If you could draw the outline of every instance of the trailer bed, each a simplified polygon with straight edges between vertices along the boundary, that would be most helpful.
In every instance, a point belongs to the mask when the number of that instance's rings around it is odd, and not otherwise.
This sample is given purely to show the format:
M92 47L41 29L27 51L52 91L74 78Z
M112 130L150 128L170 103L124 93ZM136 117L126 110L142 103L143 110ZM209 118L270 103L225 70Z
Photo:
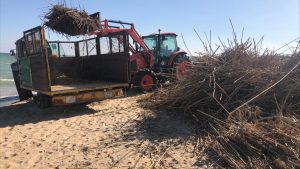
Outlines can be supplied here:
M60 94L65 93L76 92L92 90L108 89L122 87L127 87L128 85L128 83L109 82L99 81L101 82L74 82L70 84L57 85L51 86L51 93L54 94Z

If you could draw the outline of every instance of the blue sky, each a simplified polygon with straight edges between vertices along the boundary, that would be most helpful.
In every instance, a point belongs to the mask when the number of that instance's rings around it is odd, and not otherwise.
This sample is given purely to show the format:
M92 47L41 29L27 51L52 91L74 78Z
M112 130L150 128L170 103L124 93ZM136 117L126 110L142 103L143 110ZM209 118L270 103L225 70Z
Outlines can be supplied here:
M275 49L300 36L299 25L299 0L200 0L126 0L64 0L70 5L76 7L80 6L90 13L100 11L103 18L126 21L134 23L139 33L144 35L156 32L159 28L163 31L170 32L174 32L179 35L182 33L188 46L193 53L202 49L201 43L194 32L194 28L198 31L202 38L205 38L204 32L212 31L212 41L218 43L218 36L225 40L232 37L231 34L232 30L229 22L229 18L231 19L237 32L240 34L243 27L245 28L244 37L252 36L257 40L264 35L264 47ZM0 0L0 52L7 52L14 47L14 42L21 37L23 31L42 24L40 17L47 9L50 3L55 3L59 0ZM185 49L180 35L178 41L180 46Z

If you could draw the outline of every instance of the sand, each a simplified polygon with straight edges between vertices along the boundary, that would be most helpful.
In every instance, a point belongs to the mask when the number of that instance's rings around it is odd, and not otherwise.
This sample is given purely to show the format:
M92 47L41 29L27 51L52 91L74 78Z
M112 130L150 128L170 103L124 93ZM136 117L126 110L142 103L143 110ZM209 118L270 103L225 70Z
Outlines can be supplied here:
M193 128L186 123L181 117L163 112L154 112L150 110L146 110L140 107L137 100L145 96L142 95L91 103L87 105L75 105L56 107L43 110L38 108L32 101L24 102L0 109L0 169L5 168L68 168L72 169L79 168L199 168L203 168L207 166L205 160L201 159L197 153L197 138Z

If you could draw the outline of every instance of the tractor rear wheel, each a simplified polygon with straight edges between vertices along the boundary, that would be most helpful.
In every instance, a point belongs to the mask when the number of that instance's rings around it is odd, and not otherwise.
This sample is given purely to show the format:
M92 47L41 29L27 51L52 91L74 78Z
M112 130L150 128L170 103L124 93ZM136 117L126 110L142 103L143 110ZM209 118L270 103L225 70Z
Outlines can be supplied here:
M156 74L152 70L148 69L142 69L136 74L133 80L133 84L136 89L140 92L147 92L155 90L157 87L158 80Z
M175 75L176 80L182 81L186 80L186 79L188 75L188 70L191 63L191 61L188 56L184 55L180 55L174 60L173 67L174 72L173 70L173 72Z
M37 107L43 108L41 109L48 108L50 105L50 96L39 93L37 93L37 94L34 98L35 103L39 106Z

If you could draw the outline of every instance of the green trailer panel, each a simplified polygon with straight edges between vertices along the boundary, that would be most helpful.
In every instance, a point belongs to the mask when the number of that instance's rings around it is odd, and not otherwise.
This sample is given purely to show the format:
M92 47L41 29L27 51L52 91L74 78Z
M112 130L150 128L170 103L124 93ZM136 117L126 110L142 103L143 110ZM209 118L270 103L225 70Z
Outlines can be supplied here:
M30 62L29 58L25 57L21 57L23 58L20 58L20 75L21 85L24 86L28 87L32 87L32 79L30 66Z

